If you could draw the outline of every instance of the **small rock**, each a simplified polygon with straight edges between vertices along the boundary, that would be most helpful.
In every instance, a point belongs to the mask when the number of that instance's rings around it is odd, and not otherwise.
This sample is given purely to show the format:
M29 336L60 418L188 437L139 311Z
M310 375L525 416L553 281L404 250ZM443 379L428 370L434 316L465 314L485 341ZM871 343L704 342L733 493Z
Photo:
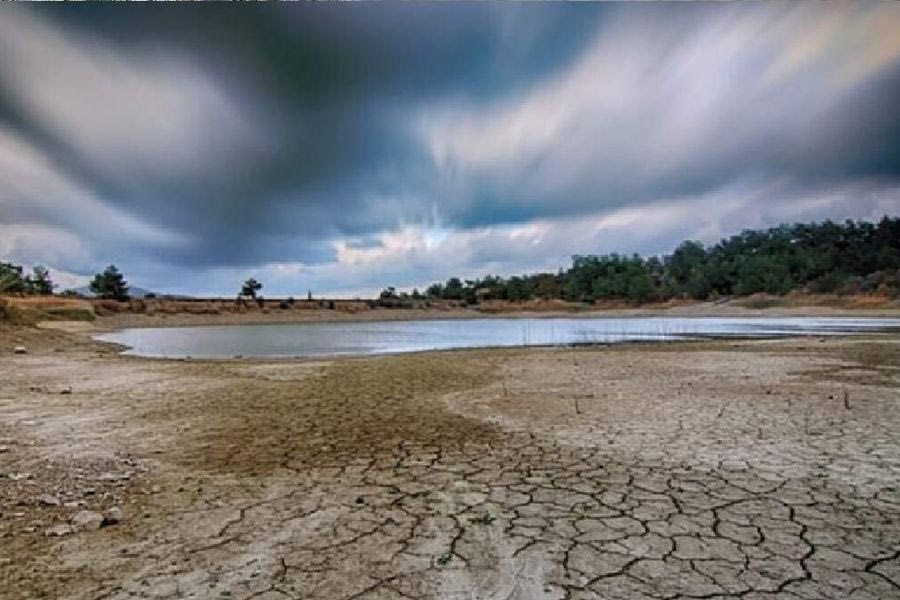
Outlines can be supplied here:
M62 395L68 395L72 393L72 391L71 387L68 387L61 389L59 393Z
M7 446L0 446L0 453L5 453L9 451L9 447Z
M95 530L100 528L104 521L104 517L99 513L87 510L82 510L75 514L72 519L71 522L75 530L82 531Z
M9 478L15 481L25 480L32 479L32 474L25 472L20 473L14 473L9 475Z
M23 346L15 346L13 350L14 354L26 354L27 352L26 348Z
M107 526L116 524L124 520L124 515L122 510L118 507L113 507L106 511L103 517L102 526Z
M52 496L48 495L43 495L38 498L38 502L42 505L47 506L58 506L61 504L60 500Z
M72 528L68 524L60 523L53 526L46 530L45 534L49 537L61 537L72 533Z

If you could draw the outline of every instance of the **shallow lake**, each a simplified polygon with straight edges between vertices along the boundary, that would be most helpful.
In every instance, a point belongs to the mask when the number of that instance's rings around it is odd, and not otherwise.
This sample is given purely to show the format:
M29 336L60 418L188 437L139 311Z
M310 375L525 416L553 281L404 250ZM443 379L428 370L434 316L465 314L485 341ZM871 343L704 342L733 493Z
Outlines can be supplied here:
M797 318L793 317L691 318L647 317L643 318L556 318L470 319L247 325L125 329L96 337L101 340L123 344L129 347L125 354L154 357L194 358L259 357L312 357L354 354L377 354L460 348L537 345L563 345L636 341L658 341L705 337L755 337L850 334L885 331L900 332L900 318Z

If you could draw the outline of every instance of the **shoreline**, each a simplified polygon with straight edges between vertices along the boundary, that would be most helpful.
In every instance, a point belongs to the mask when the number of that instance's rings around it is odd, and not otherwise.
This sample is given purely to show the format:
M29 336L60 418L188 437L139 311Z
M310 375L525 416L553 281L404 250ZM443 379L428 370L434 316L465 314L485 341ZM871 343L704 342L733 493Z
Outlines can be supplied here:
M125 331L158 328L153 326L112 328L94 326L77 322L39 322L38 327L84 334L94 341L115 346L121 356L144 358L155 360L198 361L282 360L286 361L337 360L342 358L411 355L433 352L475 350L500 350L512 348L555 349L602 348L614 345L653 344L681 342L717 342L792 339L816 337L853 338L896 334L900 325L900 316L879 316L855 314L851 317L831 315L781 317L773 315L723 316L712 317L699 315L677 316L656 314L625 317L617 317L606 314L592 319L658 319L673 318L681 320L704 319L751 319L770 320L784 318L884 319L897 322L893 325L861 331L816 331L737 333L715 333L683 332L657 338L634 336L630 339L596 340L537 343L500 343L476 345L442 346L385 350L349 350L306 354L302 353L272 354L243 351L232 354L201 353L177 354L150 354L131 351L136 349L125 340L102 339ZM164 328L241 327L277 327L286 325L327 326L338 324L399 322L399 319L366 319L357 321L345 320L334 321L322 320L276 323L243 323L183 325L167 324ZM461 316L451 319L437 317L426 319L408 319L404 322L426 321L437 322L535 319L548 320L589 318L568 315L564 316L543 314L520 314L511 316L501 315L483 319L478 316Z
M437 353L495 352L536 350L544 352L613 349L638 349L655 346L718 344L744 342L803 342L816 338L820 343L827 339L846 342L884 340L897 336L899 332L887 330L874 330L856 334L844 332L831 333L813 332L808 334L760 335L737 336L700 334L668 339L637 339L602 342L581 342L549 344L466 346L378 352L350 352L331 354L301 355L245 355L223 356L195 355L183 356L167 355L127 354L134 347L118 342L99 339L93 335L89 336L90 341L122 349L115 352L121 358L196 364L194 363L290 363L331 362L346 360L427 355Z
M900 318L900 308L859 308L855 309L818 306L755 308L703 304L661 308L633 308L568 311L534 311L484 312L472 309L439 310L433 309L374 309L362 312L348 313L332 310L300 310L282 311L209 314L176 313L172 314L159 313L151 315L136 313L121 313L99 316L88 325L101 332L132 328L238 325L298 324L305 323L344 323L415 320L538 319L577 318L595 319L614 318L652 318L656 317L699 318L757 317L761 318L784 317L845 317ZM63 321L43 321L42 325L52 327Z

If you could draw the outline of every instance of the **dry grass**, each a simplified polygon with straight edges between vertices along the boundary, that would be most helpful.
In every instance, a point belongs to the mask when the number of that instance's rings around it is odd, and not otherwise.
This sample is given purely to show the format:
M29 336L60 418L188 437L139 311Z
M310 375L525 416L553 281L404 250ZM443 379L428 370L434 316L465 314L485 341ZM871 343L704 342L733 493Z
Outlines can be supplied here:
M817 294L795 291L783 296L760 293L745 297L733 299L730 304L736 306L755 309L776 308L821 307L844 309L859 310L893 308L897 304L889 296L880 294L855 294L851 295Z
M17 325L21 325L28 324L32 322L26 311L24 311L12 302L4 298L0 298L0 324Z
M7 297L2 299L8 307L7 311L16 314L16 324L31 324L44 320L62 320L93 321L96 315L92 304L88 301L80 299L55 296L27 296L23 297ZM11 322L8 318L6 322ZM2 314L0 320L3 320Z
M22 297L7 297L6 299L18 306L24 308L31 308L44 310L55 308L62 308L91 310L92 306L90 301L77 298L70 298L58 296L24 296Z

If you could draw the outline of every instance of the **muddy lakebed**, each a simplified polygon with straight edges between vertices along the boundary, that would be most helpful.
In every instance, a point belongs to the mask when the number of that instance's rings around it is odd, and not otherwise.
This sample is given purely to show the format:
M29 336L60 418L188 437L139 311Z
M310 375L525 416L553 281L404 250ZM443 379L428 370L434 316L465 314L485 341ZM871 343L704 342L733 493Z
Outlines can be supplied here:
M131 328L96 336L97 340L117 343L127 346L126 354L149 357L180 358L228 358L238 356L271 358L379 354L470 348L527 346L554 346L645 341L669 341L702 338L758 338L811 335L825 335L885 332L900 332L900 318L834 317L705 317L686 318L659 317L639 318L502 318L421 320L368 322L268 324L176 327Z

